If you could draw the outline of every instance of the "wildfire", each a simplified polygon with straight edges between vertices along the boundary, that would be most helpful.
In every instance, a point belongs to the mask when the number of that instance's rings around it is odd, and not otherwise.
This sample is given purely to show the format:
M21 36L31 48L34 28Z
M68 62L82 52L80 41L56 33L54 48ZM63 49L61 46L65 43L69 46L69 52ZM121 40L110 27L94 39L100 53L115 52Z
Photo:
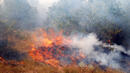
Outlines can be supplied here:
M5 60L4 58L0 57L0 63L4 64L15 65L23 65L25 63L23 61L19 61L19 62L15 60Z
M84 55L80 53L76 53L73 49L74 48L68 47L70 46L66 45L71 43L71 40L68 38L63 36L62 32L57 33L57 34L52 30L47 31L43 30L38 31L40 32L40 36L33 35L34 39L41 45L36 46L38 45L35 43L33 44L32 48L29 52L29 56L31 56L33 60L34 59L36 61L45 63L51 65L55 67L59 67L63 64L62 60L67 61L70 63L71 62L76 62L77 60L81 60L81 59L86 57ZM40 41L39 39L40 37Z

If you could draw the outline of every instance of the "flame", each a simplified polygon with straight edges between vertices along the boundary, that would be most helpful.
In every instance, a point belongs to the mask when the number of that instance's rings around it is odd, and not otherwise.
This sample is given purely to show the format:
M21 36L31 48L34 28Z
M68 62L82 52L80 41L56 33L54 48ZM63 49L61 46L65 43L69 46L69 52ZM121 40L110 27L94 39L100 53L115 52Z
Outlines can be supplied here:
M41 30L37 32L41 34L38 34L38 36L35 34L33 34L34 39L33 37L33 39L38 43L40 44L33 43L35 44L32 44L32 48L29 52L29 56L31 56L33 60L34 59L36 61L45 63L55 67L60 67L61 65L61 60L59 59L64 58L70 59L73 62L78 59L84 58L85 57L84 55L80 53L79 56L78 55L76 59L75 55L76 57L76 53L72 50L73 49L66 44L70 44L71 42L72 41L68 38L64 36L63 35L63 31L60 32L56 34L54 31L55 30L51 30L47 31L39 29ZM40 37L40 41L39 39ZM71 53L68 53L69 52Z

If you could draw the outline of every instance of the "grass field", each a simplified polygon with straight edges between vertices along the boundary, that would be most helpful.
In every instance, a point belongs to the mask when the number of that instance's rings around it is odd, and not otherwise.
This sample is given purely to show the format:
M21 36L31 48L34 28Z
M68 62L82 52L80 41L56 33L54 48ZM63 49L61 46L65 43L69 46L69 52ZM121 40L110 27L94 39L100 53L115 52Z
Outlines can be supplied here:
M22 61L25 63L21 64L8 64L0 63L0 73L124 73L119 70L115 70L110 68L102 69L98 66L96 65L92 66L94 65L88 65L85 67L80 67L76 65L65 66L63 67L56 68L49 65L48 65L41 63L36 62L31 60Z

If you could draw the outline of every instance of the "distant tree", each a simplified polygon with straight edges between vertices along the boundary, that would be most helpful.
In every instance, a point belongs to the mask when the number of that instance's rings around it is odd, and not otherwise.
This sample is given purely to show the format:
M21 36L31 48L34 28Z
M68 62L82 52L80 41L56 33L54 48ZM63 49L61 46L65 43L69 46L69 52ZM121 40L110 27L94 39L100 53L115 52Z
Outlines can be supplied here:
M27 1L28 0L4 0L3 8L1 10L2 12L0 16L0 19L7 20L9 21L7 22L14 22L15 21L17 25L15 26L18 28L30 28L36 26L32 24L37 24L35 23L36 21L36 9L31 7Z
M122 2L118 0L114 1L112 0L106 1L108 0L98 0L100 1L94 0L87 0L89 1L83 0L60 0L59 2L53 5L50 9L49 14L50 23L53 27L54 26L58 27L58 29L64 29L65 31L74 32L78 31L79 32L89 32L89 33L93 32L97 34L100 39L105 41L106 42L108 40L113 40L111 41L118 44L122 44L125 38L129 39L127 38L130 37L126 34L130 33L128 30L129 30L130 22L128 21L128 13L125 12L125 8L121 7L121 4ZM126 36L123 35L125 34Z

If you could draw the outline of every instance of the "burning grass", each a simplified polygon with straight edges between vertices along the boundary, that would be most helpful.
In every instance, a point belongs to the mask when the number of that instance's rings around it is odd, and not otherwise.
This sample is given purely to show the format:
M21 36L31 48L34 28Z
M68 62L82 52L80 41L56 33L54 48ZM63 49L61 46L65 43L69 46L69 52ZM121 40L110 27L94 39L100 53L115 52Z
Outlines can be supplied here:
M94 65L89 65L85 67L80 67L76 65L65 66L60 68L53 67L49 65L41 63L36 62L31 60L26 60L25 59L24 64L15 65L7 64L0 63L0 73L124 73L118 70L114 70L110 68L102 69L98 66L97 65L93 66Z
M23 38L22 40L22 36L20 39L20 36L18 37L19 34L18 35L15 35L15 34L20 32L17 31L13 32L13 34L11 34L6 38L8 38L8 42L11 42L15 44L10 46L18 51L28 53L30 57L27 57L26 60L20 61L6 60L2 58L0 60L0 73L123 73L123 72L109 68L103 69L96 65L88 65L84 67L81 67L76 63L75 62L82 60L85 56L79 52L78 53L68 46L65 46L68 44L65 44L70 42L72 41L63 36L62 32L61 32L57 34L53 32L53 30L46 31L40 30L38 35L37 36L33 35L33 39L28 39L30 38L25 39L26 32L20 33L21 35L25 36ZM63 63L66 61L62 61L58 58L66 58L70 60L71 60L72 63L68 64L70 65L65 65ZM67 52L72 52L68 54ZM5 49L8 48L7 46ZM62 63L63 65L61 65ZM65 42L67 43L64 43ZM8 45L9 47L9 44ZM79 55L76 55L77 54Z
M77 50L73 48L69 47L70 46L66 44L71 44L71 40L63 35L62 32L57 33L57 34L52 30L44 31L46 30L40 30L40 32L43 32L41 34L37 36L35 33L34 36L33 35L35 42L36 43L32 44L32 48L29 52L29 56L33 57L31 58L38 62L42 62L46 64L48 64L54 67L59 67L65 65L63 64L68 64L75 63L75 64L79 61L81 61L84 57L85 59L85 55L78 51L78 48ZM38 42L40 44L35 44Z

